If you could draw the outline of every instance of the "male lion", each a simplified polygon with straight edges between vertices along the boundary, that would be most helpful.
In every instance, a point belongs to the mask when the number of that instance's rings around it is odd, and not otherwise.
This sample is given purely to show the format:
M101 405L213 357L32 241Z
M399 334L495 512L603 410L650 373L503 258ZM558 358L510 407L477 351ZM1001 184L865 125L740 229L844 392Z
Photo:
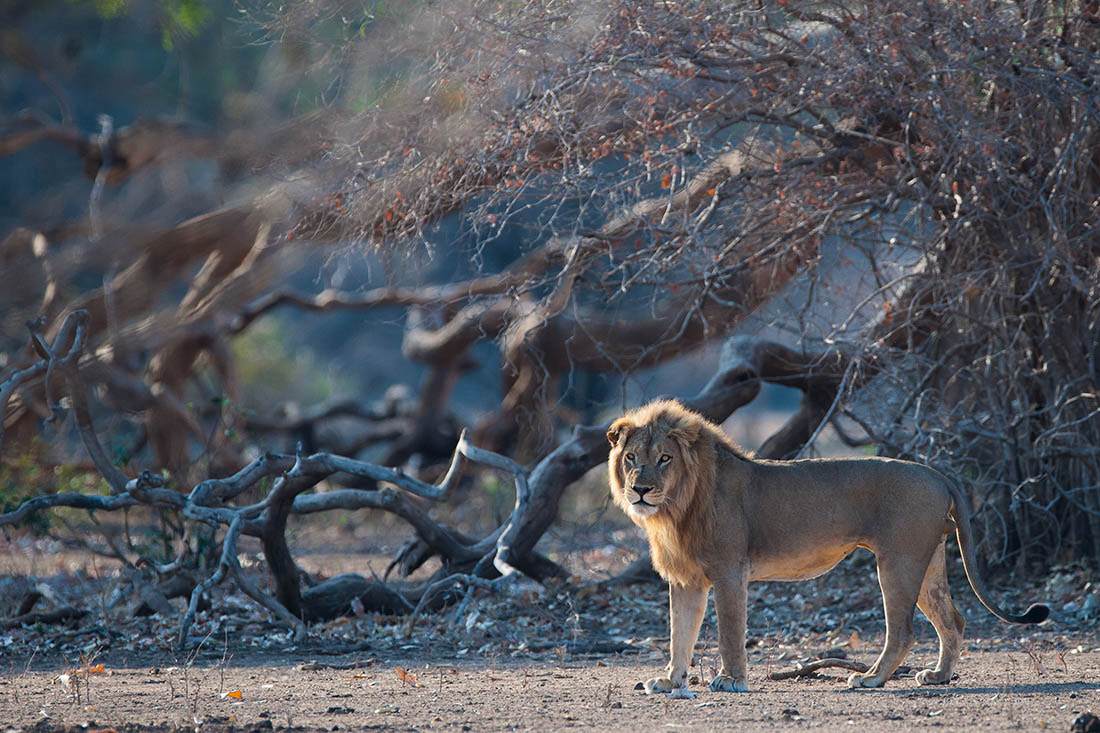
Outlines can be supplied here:
M646 681L647 694L683 688L711 586L714 590L722 670L709 684L712 691L747 691L746 622L747 583L751 580L799 580L822 575L859 546L875 553L886 619L886 646L867 673L850 675L849 687L881 687L913 646L913 607L917 605L934 625L941 644L937 666L916 674L918 685L948 683L960 652L964 620L954 607L947 583L944 538L956 531L966 575L978 599L998 618L1012 623L1041 623L1050 609L1037 603L1020 616L1009 615L989 599L976 569L968 505L956 487L937 471L911 462L881 458L782 461L753 460L729 440L719 427L671 400L661 400L637 409L614 422L608 431L610 484L613 499L648 535L654 567L669 582L671 655L666 676Z

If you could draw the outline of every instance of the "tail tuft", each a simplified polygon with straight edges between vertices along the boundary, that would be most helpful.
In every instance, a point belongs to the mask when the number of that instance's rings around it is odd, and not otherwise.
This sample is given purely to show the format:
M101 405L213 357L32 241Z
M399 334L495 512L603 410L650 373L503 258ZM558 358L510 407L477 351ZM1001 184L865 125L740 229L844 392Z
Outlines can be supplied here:
M1018 623L1027 624L1038 624L1046 620L1050 614L1050 610L1048 606L1043 604L1032 604L1023 615L1018 618Z

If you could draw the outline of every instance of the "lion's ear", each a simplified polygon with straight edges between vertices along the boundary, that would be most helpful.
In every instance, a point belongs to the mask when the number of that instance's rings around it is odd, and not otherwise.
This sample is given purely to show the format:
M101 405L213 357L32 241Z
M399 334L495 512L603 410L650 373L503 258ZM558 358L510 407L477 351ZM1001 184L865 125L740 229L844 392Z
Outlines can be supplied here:
M636 426L628 418L621 418L612 423L607 432L607 437L610 443L614 447L621 439L625 439Z
M695 442L699 436L702 426L697 420L680 420L676 426L670 429L668 435L686 448Z

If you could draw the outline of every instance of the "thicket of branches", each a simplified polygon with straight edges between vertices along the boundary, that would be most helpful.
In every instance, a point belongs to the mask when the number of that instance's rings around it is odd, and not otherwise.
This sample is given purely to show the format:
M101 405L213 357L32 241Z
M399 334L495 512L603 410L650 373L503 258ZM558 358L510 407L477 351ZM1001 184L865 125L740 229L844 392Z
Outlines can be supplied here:
M759 452L777 458L806 455L825 424L845 418L885 453L929 462L958 479L974 500L989 562L1016 570L1100 557L1100 430L1097 384L1100 180L1099 13L1094 2L779 2L466 2L411 4L370 15L338 3L253 8L253 19L284 40L323 50L342 102L239 145L158 123L88 132L32 113L4 121L0 153L51 140L77 149L100 191L179 155L207 155L238 172L273 157L296 172L259 195L150 233L111 219L93 197L89 219L11 233L0 247L8 369L2 387L5 471L35 447L43 419L59 417L58 395L67 393L95 470L112 486L109 497L44 496L0 519L6 525L50 504L116 508L139 502L181 509L190 522L226 528L219 571L192 594L191 618L202 589L227 573L290 624L341 612L356 593L380 610L443 603L456 572L468 586L514 569L540 580L563 571L534 550L570 484L607 457L601 426L582 427L556 445L574 375L634 372L728 338L719 372L690 402L718 421L753 399L762 380L801 388L802 406ZM238 386L228 342L278 306L316 310L405 308L404 358L428 367L417 394L379 406L352 401L248 419L234 411ZM303 589L284 537L287 514L364 505L400 514L417 532L395 563L408 572L436 554L445 560L436 582L418 588ZM482 268L476 277L428 285L401 282L353 291L299 292L286 287L300 250L351 238L390 263L458 255ZM445 527L391 486L429 498L443 499L466 455L517 476L517 509L496 533L477 539ZM481 341L498 344L502 389L460 443L451 409L454 391ZM276 599L248 586L231 549L240 532L260 535L275 581ZM132 438L123 467L97 445L96 433L125 426ZM253 446L270 446L273 430L303 440L300 455L249 457ZM98 271L103 287L71 297L76 277ZM258 503L231 503L263 479L276 481ZM31 346L17 352L13 324L31 320ZM323 429L335 415L360 420L355 432ZM387 445L378 462L353 461L365 445ZM351 40L338 45L317 29L342 24ZM321 480L347 488L306 495ZM184 556L157 568L165 574L188 563ZM455 455L445 479L431 468Z

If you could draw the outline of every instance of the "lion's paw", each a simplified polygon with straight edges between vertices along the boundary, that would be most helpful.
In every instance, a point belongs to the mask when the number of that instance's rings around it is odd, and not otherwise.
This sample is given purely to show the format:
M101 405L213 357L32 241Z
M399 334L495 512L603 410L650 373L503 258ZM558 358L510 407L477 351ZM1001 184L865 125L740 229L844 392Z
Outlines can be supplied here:
M668 697L674 699L693 699L696 695L688 689L686 681L680 686L676 686L672 679L667 678L655 678L647 680L643 685L645 693L649 695L663 693Z
M847 684L850 689L872 688L882 687L884 681L875 681L875 675L867 674L854 673L848 677Z
M726 674L719 674L710 681L709 690L717 692L747 692L748 688L747 683L743 681L738 681Z
M945 676L938 674L936 670L932 669L926 669L917 673L915 677L917 684L922 686L929 685L946 685L950 680L950 676Z
M655 678L649 679L644 682L644 689L646 694L650 695L658 693L668 693L676 689L674 684L670 678Z

